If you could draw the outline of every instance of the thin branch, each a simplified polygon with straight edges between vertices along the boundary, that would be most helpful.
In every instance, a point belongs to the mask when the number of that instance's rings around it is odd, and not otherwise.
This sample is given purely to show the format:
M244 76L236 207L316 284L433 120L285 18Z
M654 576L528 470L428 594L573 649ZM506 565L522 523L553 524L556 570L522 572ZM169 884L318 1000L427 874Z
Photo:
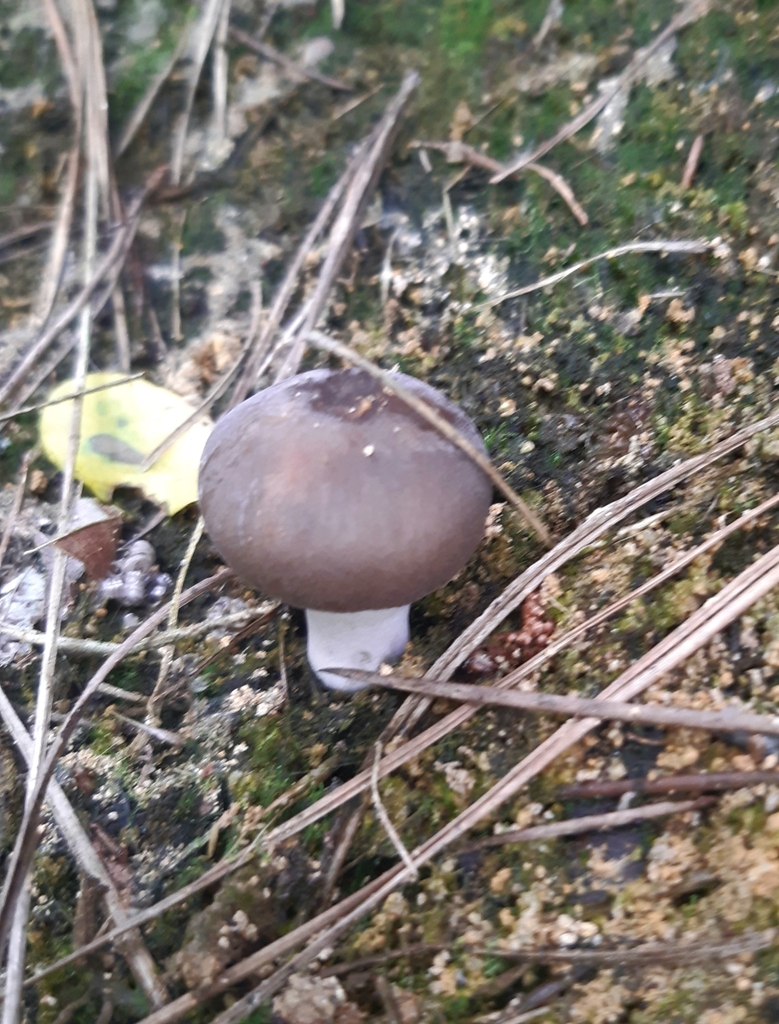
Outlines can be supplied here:
M0 415L0 423L7 421L23 414L40 411L45 408L81 398L87 395L117 387L144 376L144 372L138 372L107 383L91 387L40 403L21 407L11 412Z
M332 666L322 670L337 672L351 679L400 691L453 700L474 705L496 705L565 718L595 716L603 720L611 720L669 728L686 728L717 732L743 732L753 734L779 735L779 716L746 713L733 708L722 712L693 710L677 707L663 707L651 704L637 705L621 702L552 694L501 689L495 686L445 682L426 676L412 678L391 674L386 675Z
M495 174L503 170L502 164L476 148L460 141L436 142L426 142L414 141L409 147L422 150L433 149L444 153L449 163L457 163L464 162ZM590 223L587 213L578 202L571 188L560 174L535 162L529 162L524 169L532 171L545 179L567 204L573 215L582 227Z
M371 776L371 791L373 806L376 814L388 837L395 848L401 860L406 866L412 879L416 880L418 876L417 870L400 836L394 826L382 802L378 786L379 778L378 773L382 750L381 743L375 743L373 766Z
M231 26L230 35L238 42L281 67L292 80L297 82L316 81L334 90L348 92L352 92L354 88L342 81L320 73L315 69L305 68L296 63L272 46L236 28Z
M702 773L669 776L651 779L641 778L614 780L607 779L583 783L578 783L560 787L555 794L561 799L580 799L621 796L628 792L638 794L665 794L679 792L717 792L749 788L759 785L779 785L779 770L767 771L738 771L719 773Z
M269 602L257 608L236 612L229 615L199 622L186 626L160 632L136 645L135 651L153 650L181 640L190 639L220 628L243 627L250 621L268 616L279 606L274 602ZM110 655L122 645L116 642L98 641L74 637L60 636L58 640L58 648L62 651L90 656ZM32 645L42 646L45 640L45 634L39 631L22 628L14 624L0 621L0 633Z
M530 152L524 154L492 177L491 183L496 183L542 157L562 142L573 136L597 116L619 92L631 84L651 59L678 30L706 15L710 6L710 0L691 0L668 24L649 45L638 51L611 88L607 89L553 136Z
M177 188L181 181L186 140L195 95L207 54L215 34L224 0L206 0L201 17L192 31L193 52L187 80L187 89L184 109L179 117L173 133L171 165L171 182Z
M192 24L188 23L184 27L174 48L166 64L151 81L143 96L130 116L115 147L115 157L121 156L128 148L145 119L155 99L163 85L182 56L190 39Z
M489 309L504 302L557 284L583 269L602 259L615 259L627 254L659 252L663 254L679 253L698 254L710 251L714 248L714 243L707 240L698 241L662 239L658 240L632 242L608 249L538 281L487 300L473 307L474 311Z
M318 331L311 330L305 335L305 339L317 347L333 353L355 364L379 381L386 388L394 393L445 437L466 454L517 509L542 542L548 546L550 542L548 531L524 501L510 486L488 458L424 400L415 395L392 374L379 368L346 345Z
M538 842L550 839L616 829L640 822L677 813L684 813L712 805L715 801L711 798L699 798L683 801L665 801L647 804L639 807L568 819L538 826L510 830L469 843L458 849L462 853L522 842Z
M198 544L203 535L205 523L200 514L191 535L183 558L181 562L170 603L167 623L169 631L177 627L180 602L185 580ZM157 728L160 723L160 714L165 693L165 686L174 655L173 645L162 648L162 658L155 686L147 705L147 723Z
M23 457L20 468L19 479L15 490L13 504L5 520L2 537L0 541L0 569L4 560L24 498L30 464L38 454L37 446L27 451Z
M652 965L665 965L673 967L679 964L701 963L711 959L733 958L758 951L775 944L778 929L770 928L756 932L750 932L715 943L647 943L627 948L608 950L601 949L543 950L530 948L526 950L474 949L472 953L496 955L503 959L545 963L567 963L590 964L594 966L623 965L647 966Z
M680 185L682 189L686 190L690 188L696 173L703 147L704 137L702 134L698 134L693 141L685 165Z

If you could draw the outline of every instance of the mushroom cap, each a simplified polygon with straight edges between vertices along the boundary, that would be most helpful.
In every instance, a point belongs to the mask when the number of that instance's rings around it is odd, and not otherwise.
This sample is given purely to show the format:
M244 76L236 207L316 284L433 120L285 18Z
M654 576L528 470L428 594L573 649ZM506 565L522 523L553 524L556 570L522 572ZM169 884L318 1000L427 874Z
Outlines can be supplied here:
M218 421L206 444L200 466L200 506L209 535L221 556L247 583L294 606L324 611L347 612L404 606L445 584L466 562L482 538L493 487L484 473L459 449L365 371L354 369L335 371L320 369L294 376L252 396ZM397 381L426 401L480 450L485 451L481 436L465 413L441 393L414 378L396 373Z

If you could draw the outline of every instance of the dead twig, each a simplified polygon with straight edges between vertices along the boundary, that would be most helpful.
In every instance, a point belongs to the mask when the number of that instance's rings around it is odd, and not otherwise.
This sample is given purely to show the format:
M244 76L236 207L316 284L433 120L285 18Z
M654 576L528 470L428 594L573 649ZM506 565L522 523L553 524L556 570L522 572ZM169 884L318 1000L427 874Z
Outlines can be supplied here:
M583 269L602 259L615 259L627 254L657 252L664 254L679 253L698 254L710 251L714 248L714 243L707 240L668 240L639 241L628 243L606 250L538 281L487 300L473 307L474 311L489 309L504 302L557 284Z
M167 622L168 630L174 629L177 625L181 598L186 577L197 546L204 533L205 524L202 515L198 517L179 569L169 607ZM165 694L165 683L173 660L174 650L173 646L162 647L162 658L155 686L147 705L147 724L155 728L160 726L160 715Z
M458 851L463 853L521 842L533 842L586 833L610 830L623 827L640 822L677 813L684 813L710 806L715 802L713 798L699 798L694 800L680 801L666 801L649 804L639 807L570 819L538 826L511 830L466 844Z
M33 447L24 454L20 468L19 478L14 495L13 503L4 524L2 538L0 542L0 568L1 568L22 506L30 464L39 453L37 447Z
M316 81L334 90L346 92L352 92L353 88L342 81L320 73L316 70L302 67L272 46L232 26L230 30L231 37L240 43L266 59L271 61L281 67L292 80L297 82Z
M640 778L616 780L603 780L562 786L557 792L560 799L580 799L622 796L626 793L658 795L679 792L717 792L735 790L761 785L779 785L779 771L737 771L721 773L699 773L650 779Z
M178 187L181 182L186 139L196 91L205 61L217 28L224 0L206 0L199 20L193 28L191 33L192 47L191 62L187 79L187 88L184 108L179 117L173 133L171 164L171 181L174 187Z
M418 876L417 870L402 840L394 826L381 800L378 785L379 780L378 773L382 750L381 743L375 743L373 767L371 775L371 793L374 810L385 831L401 860L408 868L411 878L416 880Z
M457 163L464 162L488 171L493 174L499 173L503 168L502 164L474 147L460 141L440 142L416 142L411 143L411 147L422 150L433 149L444 153L449 163ZM532 160L523 169L532 171L545 179L563 199L580 225L585 227L589 222L588 215L576 199L571 188L560 174Z
M491 183L495 184L545 155L559 144L574 135L596 117L620 91L630 85L650 60L677 31L704 16L709 8L711 0L691 0L668 24L649 45L637 52L611 88L607 89L567 124L560 129L550 138L530 152L522 155L493 176Z
M143 372L138 372L114 381L84 389L55 399L51 399L41 403L20 407L11 412L0 415L0 423L7 421L23 414L39 411L48 407L81 398L87 395L110 389L140 378L144 376Z
M474 705L496 705L562 717L597 716L602 719L672 728L698 729L713 732L743 732L779 736L779 716L746 713L734 708L723 711L697 711L676 707L662 707L650 704L634 705L622 702L552 694L501 689L496 686L443 682L428 676L412 678L391 674L385 675L334 666L325 669L358 681L401 691L453 700Z
M509 485L487 457L426 402L410 391L392 374L379 368L349 347L321 332L312 330L305 335L306 340L317 347L333 353L355 364L381 382L383 386L394 393L445 437L465 453L512 503L541 541L548 546L550 542L548 531L524 501Z
M680 184L682 189L686 190L690 188L695 175L703 148L704 137L702 134L698 134L693 141L684 168Z
M243 400L253 388L261 375L271 349L271 343L297 287L300 274L307 258L331 217L364 157L368 144L367 140L361 143L348 162L346 168L328 194L317 215L299 246L278 290L261 329L249 350L243 372L234 389L229 404L230 409Z
M192 24L188 23L183 29L171 55L165 65L151 81L144 94L125 124L115 148L115 157L121 156L128 148L145 119L156 97L177 63L181 59L190 39Z
M633 965L637 966L691 964L700 963L712 959L733 958L769 947L776 941L777 929L771 928L762 931L752 932L714 943L647 943L631 947L613 950L598 949L544 950L532 949L522 950L472 949L475 954L492 954L507 960L546 963L568 963L589 964L602 967L612 965Z

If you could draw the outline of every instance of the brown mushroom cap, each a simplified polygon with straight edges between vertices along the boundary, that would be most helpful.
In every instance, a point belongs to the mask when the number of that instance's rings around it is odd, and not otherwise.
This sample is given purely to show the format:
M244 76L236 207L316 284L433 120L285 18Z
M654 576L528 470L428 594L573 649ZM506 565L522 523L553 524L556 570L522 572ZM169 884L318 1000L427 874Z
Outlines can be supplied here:
M441 586L462 568L482 538L493 487L481 470L460 450L366 372L354 369L332 371L319 369L295 376L254 395L219 420L205 447L200 468L200 505L209 535L224 560L249 584L294 606L325 611L346 612L404 606ZM472 443L484 451L480 435L465 413L438 391L415 379L398 373L396 378L452 423Z

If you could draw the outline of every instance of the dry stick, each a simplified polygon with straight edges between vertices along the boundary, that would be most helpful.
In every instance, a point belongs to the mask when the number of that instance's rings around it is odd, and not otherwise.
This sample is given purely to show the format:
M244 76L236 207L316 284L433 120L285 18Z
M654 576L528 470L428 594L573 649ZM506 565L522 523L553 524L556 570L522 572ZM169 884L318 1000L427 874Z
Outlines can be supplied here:
M544 578L564 565L607 531L643 505L716 460L725 456L760 432L779 424L779 410L712 447L709 451L680 463L611 504L596 510L572 533L517 577L457 639L429 670L428 675L447 680L456 669L493 631L500 621L516 609L529 594L536 590ZM370 773L363 771L269 833L266 840L271 844L283 841L333 811L365 790L369 784ZM475 712L473 708L463 707L449 714L403 746L385 754L380 767L380 776L384 777L465 723ZM409 730L429 706L429 701L408 699L395 717Z
M169 631L177 626L180 601L187 573L196 549L204 531L204 520L200 514L194 527L178 573L170 603L167 624ZM147 723L157 728L160 724L160 714L164 697L166 680L173 660L174 650L173 646L167 646L162 649L162 658L156 683L147 705Z
M48 785L45 798L58 827L81 871L95 879L104 891L104 896L108 911L117 926L126 925L130 915L123 903L103 863L93 847L67 797L57 781L52 779ZM0 687L0 715L25 760L29 765L33 752L31 739L4 692ZM129 927L124 933L123 945L129 938L131 946L140 947L140 933L128 937L128 931L137 931ZM128 947L124 955L131 955Z
M522 842L538 842L551 839L619 828L654 818L701 809L715 803L714 798L697 798L684 801L665 801L648 804L640 807L584 816L521 829L516 829L483 838L458 848L458 853L463 853Z
M170 329L171 337L175 342L183 339L181 320L181 254L183 246L183 232L187 216L187 210L185 206L173 213L174 225L173 237L171 241L172 255L170 274L172 298L171 305L171 324ZM223 0L225 4L230 0Z
M577 201L572 189L561 175L549 168L534 161L530 161L525 167L546 180L568 205L574 217L582 227L587 226L589 222L589 218L585 210Z
M374 809L377 816L401 860L409 870L411 879L418 879L418 872L400 836L394 826L382 802L378 786L379 779L378 770L381 759L382 747L381 742L376 742L374 750L373 768L371 775L371 792Z
M698 254L710 251L714 248L714 243L707 240L692 241L686 240L657 240L632 242L608 249L538 281L487 300L473 307L474 312L491 308L505 301L525 295L544 288L553 286L570 276L602 259L614 259L627 254L657 252L665 254L676 253Z
M695 138L691 146L685 165L680 185L682 189L686 190L690 188L695 175L700 158L703 146L704 138L702 134L698 134Z
M263 57L281 67L294 81L301 82L312 80L338 91L352 92L354 88L342 81L320 73L315 69L303 68L272 46L232 26L230 32L231 37Z
M24 406L38 390L75 347L77 340L76 331L66 331L52 347L47 359L42 359L38 366L26 376L14 396L13 400L9 402L9 411L13 413Z
M152 80L143 96L130 116L120 136L115 149L115 157L121 156L129 146L146 117L156 97L163 85L182 56L190 38L192 24L187 24L182 31L171 55L165 65Z
M70 235L78 185L81 150L80 142L76 142L67 158L67 168L53 233L51 237L46 265L42 272L42 285L36 300L35 316L41 326L46 324L55 304L62 280Z
M23 503L30 463L38 455L38 449L34 447L26 452L21 463L19 479L16 487L12 506L5 521L2 538L0 542L0 568L1 568Z
M109 656L91 678L67 715L51 742L33 793L25 812L8 865L0 905L0 949L4 946L7 938L11 915L37 844L37 829L45 789L86 705L108 675L139 642L151 633L166 618L170 606L166 603L154 612L132 632L113 654ZM223 569L212 576L191 587L181 595L179 605L183 606L233 578L234 574L228 569Z
M606 90L552 137L532 151L521 156L493 176L491 183L498 183L511 174L525 167L529 163L538 160L560 143L573 136L593 119L616 95L630 84L651 59L678 30L692 23L707 13L711 0L691 0L669 23L648 46L637 52L630 63L619 76L612 88Z
M277 375L276 380L295 374L306 349L305 335L316 326L326 307L330 293L352 243L354 235L361 221L363 212L385 163L399 127L401 115L420 81L418 72L407 71L397 93L388 106L381 120L372 134L370 148L365 158L357 168L350 184L342 206L330 232L327 254L316 285L310 298L310 304L299 333Z
M258 280L251 283L252 303L251 321L246 342L234 363L213 386L205 397L185 420L151 451L140 466L141 472L147 471L188 429L208 411L227 389L239 370L257 335L262 309L261 284Z
M50 231L55 227L54 222L50 221L46 221L24 226L0 236L0 250L43 232Z
M693 653L779 583L779 548L775 548L739 575L680 626L603 691L602 699L617 697L629 699L636 696ZM598 724L599 719L587 718L568 722L507 773L501 781L411 854L415 868L425 864L495 810ZM211 1024L237 1024L280 989L294 971L302 969L325 948L331 946L350 927L364 917L410 877L409 868L402 864L388 872L387 881L315 938L306 948L226 1011L214 1018Z
M440 142L417 142L411 143L411 148L426 149L433 149L444 153L450 163L464 162L494 173L504 170L502 164L474 147L460 141ZM589 222L588 214L578 202L571 188L560 174L535 162L529 162L524 169L530 170L544 178L563 199L580 225L585 227Z
M212 58L212 104L213 108L212 121L214 128L215 146L220 147L224 142L227 135L228 76L229 70L229 65L226 47L230 16L231 0L224 0L214 39Z
M126 316L126 309L123 289L120 281L117 281L111 294L111 298L115 338L116 360L119 371L126 374L130 372L131 362L130 339Z
M311 330L303 338L317 347L333 353L359 366L400 398L411 408L434 427L441 434L466 454L519 511L527 523L546 546L550 545L550 538L547 530L521 497L513 490L489 459L433 408L398 381L396 376L381 369L346 345L318 331Z
M193 30L193 49L192 60L187 82L187 90L184 109L178 119L173 135L171 163L171 179L174 186L180 186L183 164L185 143L196 91L207 55L216 30L224 0L206 0L201 17Z
M262 328L249 352L244 370L231 396L230 408L243 401L260 377L262 366L268 354L272 337L280 325L293 294L298 284L298 279L305 262L317 239L324 229L364 157L367 143L363 141L349 160L343 173L333 186L300 245L277 293Z
M83 115L83 94L79 84L79 74L64 24L54 0L45 0L44 4L50 28L54 36L63 70L67 81L74 118L74 144L68 156L65 183L50 244L47 265L43 273L43 285L36 304L36 315L42 324L46 323L54 306L61 283L75 203L79 172Z
M738 771L718 773L699 773L687 775L677 775L651 779L641 778L614 780L606 780L562 786L555 794L559 799L579 799L621 796L628 792L638 794L667 794L681 791L696 792L719 792L747 788L759 785L779 785L779 770L767 771Z
M662 707L654 704L640 705L582 697L501 689L496 686L443 682L428 676L413 678L390 674L386 675L345 668L342 673L351 679L395 690L435 697L440 697L473 705L498 705L516 709L566 718L596 716L602 719L672 728L698 729L713 732L744 732L752 734L779 735L779 716L747 713L734 708L723 711L698 711L675 707ZM342 672L339 666L332 666L322 671Z
M127 213L126 223L118 229L107 252L98 265L92 277L68 306L40 336L31 347L0 389L0 404L4 403L19 384L23 382L31 368L61 332L81 311L102 282L123 259L137 227L139 210L146 198L159 184L167 169L162 166L150 175L142 192L133 203Z
M758 951L773 944L777 936L777 928L769 928L761 931L748 933L715 943L647 943L622 949L605 950L575 949L566 951L530 949L525 950L473 949L472 953L496 955L502 959L535 962L564 963L568 962L603 966L612 965L669 965L698 963L713 958L729 958Z

